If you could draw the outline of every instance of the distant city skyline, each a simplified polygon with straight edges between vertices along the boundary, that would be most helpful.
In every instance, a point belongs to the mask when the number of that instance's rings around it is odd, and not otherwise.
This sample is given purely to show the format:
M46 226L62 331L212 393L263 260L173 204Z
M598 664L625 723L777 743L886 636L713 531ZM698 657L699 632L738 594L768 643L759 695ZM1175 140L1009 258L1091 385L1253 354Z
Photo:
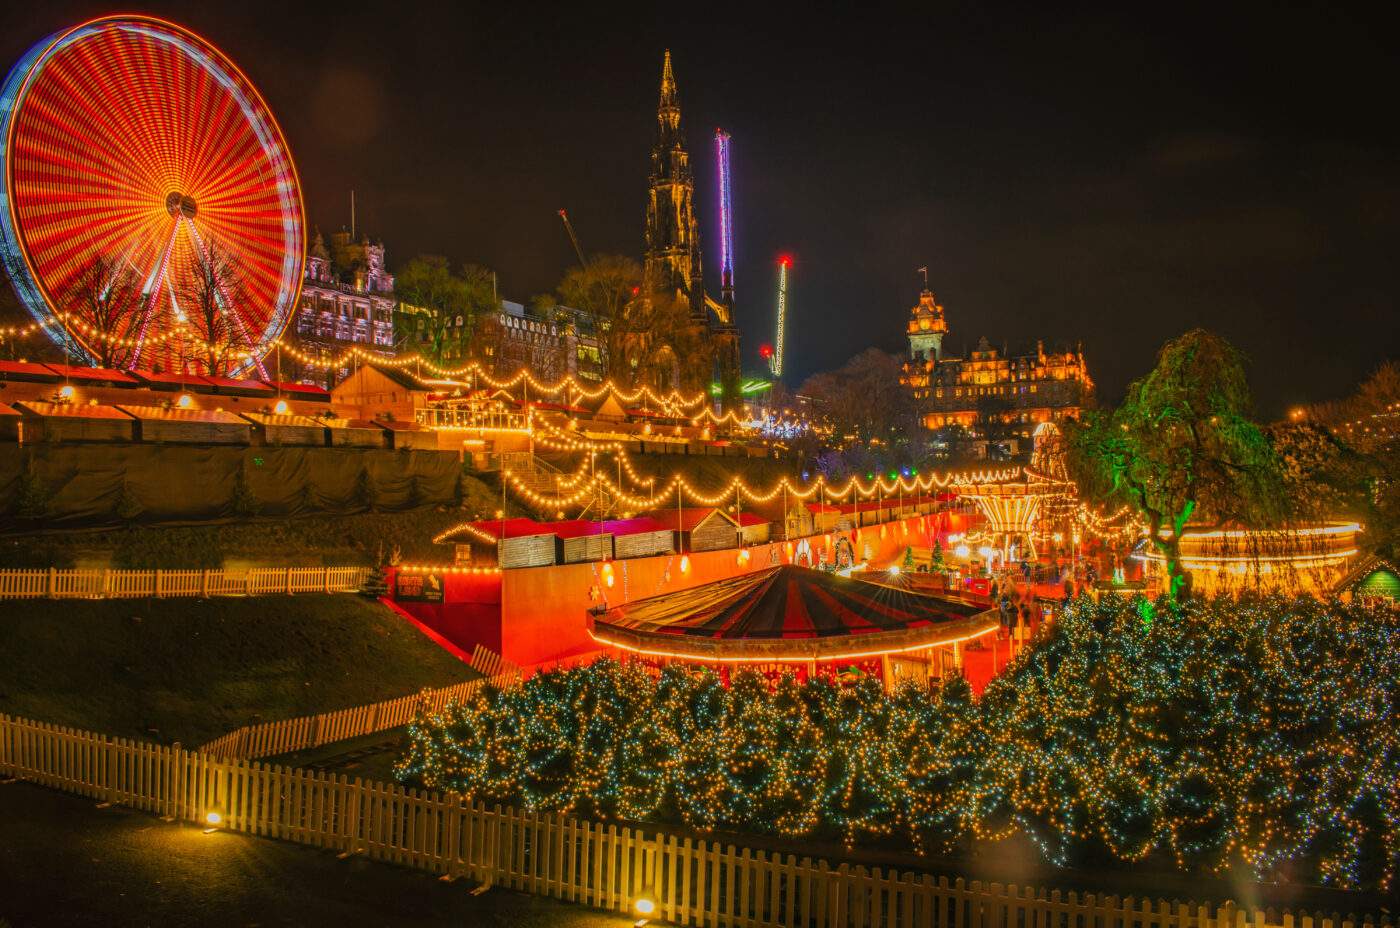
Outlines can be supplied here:
M732 136L736 303L746 369L761 370L760 345L773 344L779 255L791 254L785 379L791 387L870 344L907 355L904 326L929 267L929 286L947 311L949 355L979 342L1082 344L1102 402L1113 403L1128 381L1146 372L1163 341L1199 324L1221 332L1247 354L1261 416L1279 418L1290 406L1342 397L1393 351L1400 158L1393 121L1378 118L1372 90L1386 81L1382 31L1357 20L1287 19L1276 9L1078 11L937 9L902 18L874 13L830 20L707 11L689 22L653 11L596 16L570 7L462 10L444 5L301 7L256 2L200 8L156 2L146 8L200 32L241 66L278 117L300 174L309 225L327 234L350 222L350 190L356 190L356 229L384 241L391 270L421 252L497 270L502 294L523 302L554 287L576 258L556 211L567 209L586 251L642 255L648 170L662 52L670 47L697 190L707 289L719 292L719 233L713 135L719 126ZM48 33L110 10L91 3L60 3L0 13L0 62L5 68Z

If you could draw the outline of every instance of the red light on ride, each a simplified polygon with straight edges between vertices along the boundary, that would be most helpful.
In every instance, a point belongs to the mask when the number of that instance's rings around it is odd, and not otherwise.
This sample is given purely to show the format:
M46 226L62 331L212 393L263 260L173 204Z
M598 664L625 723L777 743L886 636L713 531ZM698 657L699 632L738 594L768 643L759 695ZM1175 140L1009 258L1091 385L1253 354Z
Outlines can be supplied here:
M639 287L634 286L631 292L633 296L639 295Z
M780 264L785 267L790 265L792 260L790 256L786 255L780 257Z
M760 353L763 358L770 358L773 354L773 350L771 346L767 345L763 345L760 349Z

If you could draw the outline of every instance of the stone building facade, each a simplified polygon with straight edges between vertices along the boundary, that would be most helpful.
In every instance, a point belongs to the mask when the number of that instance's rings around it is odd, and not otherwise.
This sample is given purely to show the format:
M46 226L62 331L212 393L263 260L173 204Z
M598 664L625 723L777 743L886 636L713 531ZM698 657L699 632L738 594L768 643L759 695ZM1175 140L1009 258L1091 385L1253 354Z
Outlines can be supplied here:
M477 337L482 365L502 378L526 367L537 378L550 383L568 377L597 382L603 381L597 343L589 316L569 307L553 307L543 315L526 312L523 305L503 299L500 312L477 320Z
M1033 350L1011 351L1004 345L999 351L983 336L975 349L951 358L943 345L948 329L943 309L926 288L912 311L908 329L910 359L904 364L901 382L912 389L924 424L933 430L958 425L981 437L992 439L1029 439L1037 423L1056 421L1094 405L1094 386L1081 348L1046 351L1043 341L1037 341Z
M585 381L602 382L599 346L591 317L565 306L553 306L544 314L531 312L518 302L502 300L500 312L476 315L474 331L469 341L465 332L469 320L460 316L448 325L464 330L458 337L449 336L448 343L461 343L460 363L465 365L470 343L470 355L478 360L482 368L498 378L509 376L522 368L528 369L535 378L551 383L569 376ZM413 306L400 305L401 328L413 330ZM408 350L420 350L415 342L428 340L424 328L419 337L409 336L402 347Z
M368 354L385 359L395 357L394 279L384 265L385 249L382 242L372 243L367 235L354 240L349 232L333 233L329 246L318 231L306 255L304 280L297 311L283 336L287 344L321 362L344 358L349 349L357 347ZM292 378L325 383L327 376L326 368L283 358L283 372ZM349 369L349 362L338 371L329 372L331 384Z

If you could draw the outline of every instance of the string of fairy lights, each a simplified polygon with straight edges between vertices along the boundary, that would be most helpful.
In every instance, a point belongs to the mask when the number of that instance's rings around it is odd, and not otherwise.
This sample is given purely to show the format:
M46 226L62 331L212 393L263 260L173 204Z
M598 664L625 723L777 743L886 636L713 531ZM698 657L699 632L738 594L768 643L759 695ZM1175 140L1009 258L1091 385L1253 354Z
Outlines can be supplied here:
M661 490L654 490L655 478L639 475L620 441L587 441L556 428L525 403L529 423L524 430L551 450L586 451L589 457L576 473L557 476L554 496L537 493L517 474L506 472L512 487L532 505L561 512L575 506L586 506L602 494L610 494L633 510L646 510L678 500L710 507L730 501L764 504L784 492L798 500L806 500L821 490L828 501L867 498L880 494L898 496L954 486L1005 482L1023 475L1029 480L1054 481L1027 468L954 475L892 474L888 484L882 476L868 475L865 485L853 474L843 486L830 486L821 478L800 489L785 477L766 492L757 492L736 475L726 489L716 494L703 494L678 474ZM426 369L442 378L470 377L492 389L508 391L523 384L541 396L567 396L594 399L609 392L624 403L650 402L672 418L688 418L692 426L726 426L745 427L744 420L731 411L719 416L708 405L704 392L687 397L676 390L662 397L644 385L629 393L611 381L593 388L570 376L552 384L543 383L524 368L507 378L495 379L474 361L455 369L443 367L419 355L387 360L353 345L336 359L316 358L278 339L271 346L301 363L326 369L342 367L355 360L403 369ZM72 314L55 314L46 321L0 330L4 337L22 337L54 324L77 330L90 340L105 341L125 348L156 344L175 339L209 348L227 347L203 341L184 325L148 338L128 338L101 331ZM1097 519L1082 506L1074 506L1072 515L1078 529L1102 539L1128 534L1133 527L1104 527L1115 518ZM616 456L631 483L649 495L629 492L596 470L596 456L604 453ZM238 360L252 355L245 351L230 354ZM455 385L457 380L446 380L440 385ZM701 407L693 416L684 411Z
M1054 865L1085 865L1111 859L1205 875L1394 891L1400 844L1400 612L1301 598L1223 598L1169 604L1109 597L1078 600L976 700L966 680L955 676L932 691L905 685L887 696L871 674L850 685L831 674L801 681L791 675L600 661L583 668L541 673L508 690L481 689L466 703L414 720L397 774L405 782L533 810L898 847L935 854L965 853L978 842L1022 834Z
M307 353L279 338L270 342L268 350L255 353L261 357L276 349L299 363L320 369L341 369L355 361L402 369L425 369L437 376L457 380L469 377L493 389L508 390L523 383L540 396L558 396L562 394L583 399L594 399L610 393L626 404L645 401L658 407L663 414L676 418L709 419L717 423L732 422L740 425L742 421L731 413L717 417L707 409L692 417L685 412L708 403L709 399L702 391L688 397L677 390L663 396L644 385L630 392L611 381L598 385L591 385L570 375L553 384L544 383L523 368L510 377L495 379L477 360L455 369L443 367L420 354L388 360L354 345L335 358L321 358ZM125 347L157 344L176 339L192 344L223 348L223 344L202 339L187 325L179 325L166 332L142 338L131 338L103 331L71 313L61 313L25 326L0 328L0 337L22 338L53 325L65 326L82 333L85 338ZM252 358L255 352L233 351L230 356L236 359Z
M538 493L524 475L507 467L502 476L512 490L535 509L559 513L594 502L601 494L613 499L632 511L646 511L687 502L708 508L735 502L748 505L768 503L784 493L793 503L809 500L821 492L828 500L865 499L881 494L892 500L954 485L992 483L1016 478L1021 468L957 473L893 475L887 483L883 476L872 475L864 486L854 475L841 486L832 487L820 476L801 488L783 476L766 491L755 490L737 473L719 493L704 493L678 472L661 489L653 489L656 478L640 476L620 442L594 443L572 437L556 429L545 428L542 436L551 450L585 451L585 458L574 472L555 475L556 494ZM641 487L640 493L627 490L596 464L596 457L605 451L612 454L630 479ZM471 524L465 522L440 533L435 541L442 541Z

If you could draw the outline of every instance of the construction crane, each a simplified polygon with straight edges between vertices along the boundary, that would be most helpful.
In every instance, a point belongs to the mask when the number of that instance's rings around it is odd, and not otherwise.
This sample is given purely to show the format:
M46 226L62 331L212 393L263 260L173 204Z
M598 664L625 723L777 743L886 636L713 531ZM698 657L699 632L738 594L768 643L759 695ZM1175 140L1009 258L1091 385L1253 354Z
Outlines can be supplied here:
M778 292L777 313L776 348L770 360L770 369L775 379L780 379L782 374L784 354L786 302L786 273L791 259L787 256L783 256L780 260L780 272Z
M562 220L578 256L582 267L586 269L588 264L578 239L565 210L561 209L557 212Z

